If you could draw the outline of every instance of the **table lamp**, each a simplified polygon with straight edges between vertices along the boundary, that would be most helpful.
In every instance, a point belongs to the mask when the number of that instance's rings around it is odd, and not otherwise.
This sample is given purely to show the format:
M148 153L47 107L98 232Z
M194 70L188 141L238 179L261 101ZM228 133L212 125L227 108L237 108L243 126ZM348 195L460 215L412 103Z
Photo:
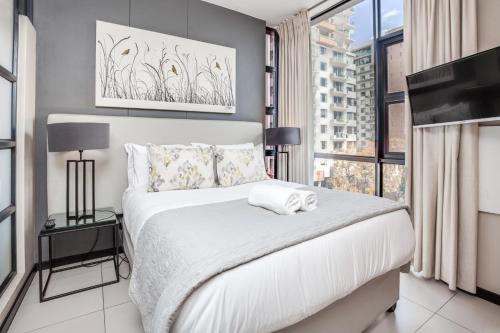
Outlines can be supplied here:
M48 137L48 152L56 152L79 151L79 160L66 160L66 216L68 220L77 220L91 218L95 221L95 160L91 159L83 159L83 150L90 150L105 149L109 147L110 127L108 123L96 123L74 122L70 123L55 123L47 125ZM73 216L70 212L70 175L71 165L74 169L74 203L75 211ZM91 169L91 186L92 190L91 197L91 211L87 212L87 164ZM83 207L81 215L79 209L79 180L80 166L83 168L82 173L83 177L82 188Z
M289 152L284 150L284 145L300 145L301 143L300 128L294 127L279 127L275 128L270 128L266 129L266 145L273 146L282 146L281 151L278 151L278 154L284 154L286 157L286 180L289 181Z

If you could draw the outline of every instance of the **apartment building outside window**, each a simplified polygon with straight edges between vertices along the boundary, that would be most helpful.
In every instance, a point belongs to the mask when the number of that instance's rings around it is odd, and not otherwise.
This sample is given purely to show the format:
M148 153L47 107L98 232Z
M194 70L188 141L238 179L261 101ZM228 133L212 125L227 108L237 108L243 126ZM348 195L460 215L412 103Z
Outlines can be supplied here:
M321 60L317 57L312 57L313 63L319 61L326 64L326 71L332 73L332 83L329 91L318 82L312 85L318 89L324 89L313 95L322 103L329 104L334 117L327 123L319 123L318 119L324 118L321 110L314 111L317 126L327 127L325 132L329 134L333 144L327 144L323 137L315 139L322 142L314 147L321 147L321 151L315 152L315 184L325 187L381 195L400 201L404 196L404 136L403 129L404 99L403 88L405 83L402 65L402 40L403 0L357 0L343 3L329 12L312 18L312 49L320 49L313 54L321 54ZM331 42L328 44L318 36L327 34ZM325 68L321 63L311 68ZM385 14L387 19L379 21ZM320 21L330 23L320 25ZM330 57L330 61L325 61L325 57Z

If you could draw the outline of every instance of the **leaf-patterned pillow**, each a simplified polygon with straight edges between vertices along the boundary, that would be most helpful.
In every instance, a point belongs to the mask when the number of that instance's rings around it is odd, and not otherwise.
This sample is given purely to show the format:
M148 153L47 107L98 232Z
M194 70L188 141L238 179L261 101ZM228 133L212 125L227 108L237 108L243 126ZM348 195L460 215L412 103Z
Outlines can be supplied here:
M147 145L149 166L149 182L148 191L151 192L174 190L197 189L215 187L213 150L211 148L195 147L160 146L149 144Z
M230 149L216 148L217 171L217 175L220 185L224 187L232 186L269 179L265 169L263 154L263 147L261 143L253 148L237 149Z

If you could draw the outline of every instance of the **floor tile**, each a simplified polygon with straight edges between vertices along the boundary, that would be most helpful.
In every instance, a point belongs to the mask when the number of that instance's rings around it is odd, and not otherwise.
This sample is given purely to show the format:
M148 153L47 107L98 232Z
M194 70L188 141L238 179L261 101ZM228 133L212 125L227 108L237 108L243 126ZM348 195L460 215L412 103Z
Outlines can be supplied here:
M69 333L67 332L76 333L105 333L104 316L104 311L100 311L92 313L72 319L36 330L29 333Z
M103 287L104 301L104 307L106 308L131 301L128 294L129 279L120 278L120 282L116 284L113 284ZM103 282L114 280L115 278L115 273L114 268L111 264L111 266L103 266L102 275L103 273ZM127 269L122 265L120 268L121 276L127 276Z
M392 313L386 313L379 318L371 327L366 330L365 333L413 333L433 315L433 313L427 309L403 298L398 301L396 311Z
M54 274L49 283L46 294L47 297L58 294L101 283L102 280L101 269L99 265L98 269L93 269L74 275L69 275L62 277L57 277L58 273ZM39 301L39 287L38 274L36 274L28 291L23 302L38 303Z
M479 298L460 292L456 296L445 305L438 313L440 315L476 332L487 333L500 332L500 306L494 304Z
M470 333L473 332L457 324L436 314L420 328L417 332L420 333Z
M21 305L11 326L10 333L25 332L51 325L87 314L102 310L103 306L102 293L101 287L84 292L53 300L42 303L39 303L38 298L31 296L31 299L25 299ZM30 287L28 294L37 295L39 285L35 284Z
M134 304L129 302L122 304L106 309L105 308L105 313L106 333L143 333L143 329L140 314Z
M455 292L449 290L447 285L439 281L432 279L426 279L412 275L411 273L400 273L400 295L417 304L421 305L434 312L440 308L455 295Z

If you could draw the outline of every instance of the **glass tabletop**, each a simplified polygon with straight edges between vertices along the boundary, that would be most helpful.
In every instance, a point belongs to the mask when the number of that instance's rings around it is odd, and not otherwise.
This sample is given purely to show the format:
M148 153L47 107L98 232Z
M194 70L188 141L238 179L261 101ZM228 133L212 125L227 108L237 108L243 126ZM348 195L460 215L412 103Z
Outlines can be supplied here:
M66 213L58 213L50 215L47 220L53 220L55 226L49 228L44 224L41 230L40 234L47 234L61 232L69 230L77 229L81 229L92 228L99 226L116 224L117 220L116 213L112 207L107 207L103 208L95 209L95 218L90 217L80 218L78 221L74 219L66 219ZM72 211L71 214L75 214Z

